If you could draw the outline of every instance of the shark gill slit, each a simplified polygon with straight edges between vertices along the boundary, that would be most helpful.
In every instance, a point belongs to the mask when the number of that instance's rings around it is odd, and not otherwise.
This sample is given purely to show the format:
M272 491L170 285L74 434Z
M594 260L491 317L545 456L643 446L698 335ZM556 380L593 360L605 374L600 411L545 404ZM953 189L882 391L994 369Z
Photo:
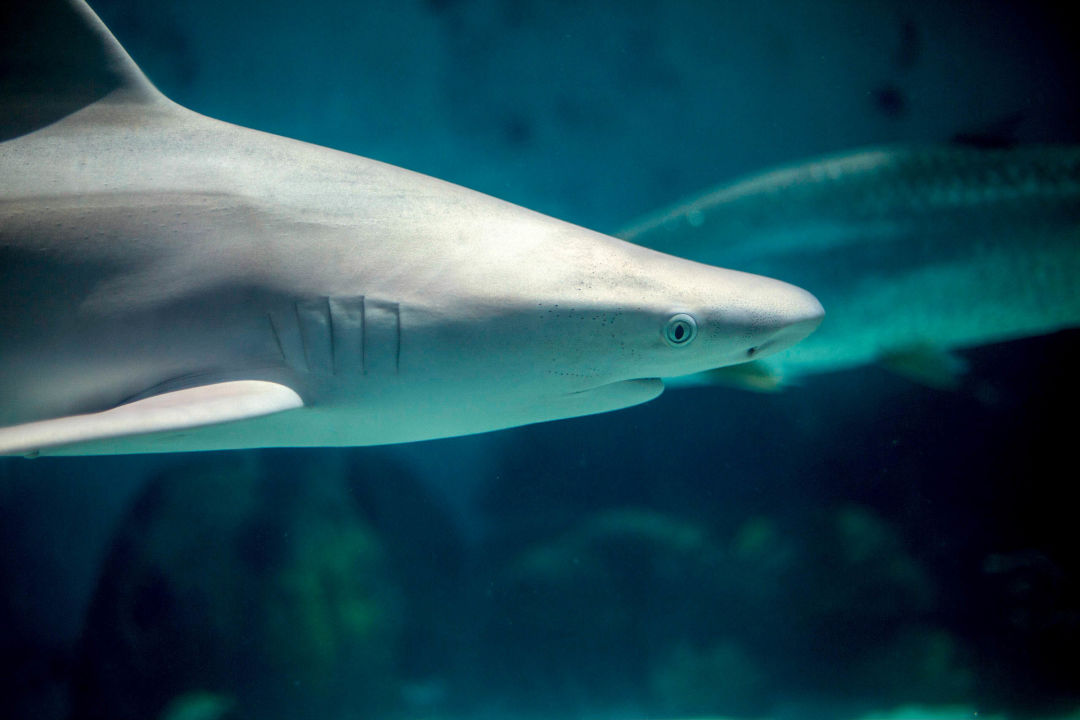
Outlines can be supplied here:
M337 344L335 341L335 325L333 307L332 309L331 300L328 296L325 300L328 325L330 363L330 375L336 375L338 363L337 358Z
M329 315L329 326L332 374L363 374L366 367L364 329L366 323L364 296L330 296L325 299Z
M288 359L285 353L280 336L273 317L273 314L268 312L267 315L273 337L282 360L284 362L288 365Z
M401 334L400 307L399 303L394 303L393 307L395 318L395 374L400 373Z
M367 331L366 306L365 299L362 295L359 299L361 317L361 341L360 345L361 351L361 366L362 374L367 375L367 357L366 353L367 349L366 336Z
M297 329L300 342L300 353L299 358L303 360L303 367L296 367L303 372L310 372L310 365L308 361L308 356L307 345L305 341L299 306L299 301L293 301L293 320Z
M364 305L363 337L364 359L364 373L398 373L400 369L400 307L398 303L376 300L365 300Z
M293 300L291 312L268 313L268 320L275 345L285 365L299 372L319 375L384 374L398 374L400 370L402 328L399 303L371 299L361 296L320 296Z

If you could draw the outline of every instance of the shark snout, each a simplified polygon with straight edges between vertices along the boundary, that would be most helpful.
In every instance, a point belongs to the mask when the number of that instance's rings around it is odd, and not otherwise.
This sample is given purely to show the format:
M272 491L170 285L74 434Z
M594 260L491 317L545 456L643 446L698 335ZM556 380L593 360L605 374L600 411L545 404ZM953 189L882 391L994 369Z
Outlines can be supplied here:
M777 282L778 287L772 290L776 311L766 335L747 350L747 361L770 355L790 347L809 336L820 324L825 316L824 308L814 295L798 287Z

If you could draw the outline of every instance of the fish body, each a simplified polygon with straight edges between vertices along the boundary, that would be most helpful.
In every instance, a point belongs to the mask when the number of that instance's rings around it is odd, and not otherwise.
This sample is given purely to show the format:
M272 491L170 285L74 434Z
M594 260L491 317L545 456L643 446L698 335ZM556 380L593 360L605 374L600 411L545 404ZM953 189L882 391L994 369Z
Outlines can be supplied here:
M619 235L656 249L793 282L816 294L830 314L819 330L808 340L762 362L782 380L884 361L916 376L949 351L1052 332L1080 325L1080 146L1024 146L990 149L948 145L876 147L781 168L726 185L641 220Z

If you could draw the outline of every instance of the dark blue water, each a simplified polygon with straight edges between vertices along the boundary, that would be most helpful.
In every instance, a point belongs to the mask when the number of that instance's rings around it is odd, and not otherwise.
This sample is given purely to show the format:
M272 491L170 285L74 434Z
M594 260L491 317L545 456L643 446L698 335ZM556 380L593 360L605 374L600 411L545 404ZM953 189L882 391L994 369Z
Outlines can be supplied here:
M1080 338L1075 331L966 351L971 370L955 393L926 389L874 367L812 378L780 395L758 395L718 387L673 391L638 409L490 434L390 448L241 452L178 456L0 460L0 717L152 718L181 696L194 715L199 691L223 700L198 717L323 718L858 717L921 705L925 717L1062 717L1080 707L1080 592L1072 494ZM438 176L604 232L693 192L776 163L884 142L1078 142L1080 77L1075 28L1047 3L769 1L746 6L715 3L440 1L389 3L100 0L93 5L160 89L180 103L214 117L376 158Z

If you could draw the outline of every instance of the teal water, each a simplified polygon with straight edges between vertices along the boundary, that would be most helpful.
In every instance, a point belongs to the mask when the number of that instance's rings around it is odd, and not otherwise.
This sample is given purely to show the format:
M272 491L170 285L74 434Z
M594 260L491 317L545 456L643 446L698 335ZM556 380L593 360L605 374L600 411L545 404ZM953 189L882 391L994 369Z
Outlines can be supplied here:
M872 366L814 378L779 395L759 395L718 387L678 390L634 410L471 437L389 448L221 453L179 456L0 460L0 653L0 716L16 718L647 718L1066 717L1080 706L1080 678L1073 658L1080 634L1080 600L1071 491L1078 334L1074 331L966 351L969 371L956 392L931 391ZM607 233L685 195L778 163L884 142L1078 142L1080 77L1075 31L1048 5L967 2L865 3L775 1L756 4L454 1L389 3L202 1L174 4L114 0L93 5L158 86L176 101L208 115L417 169Z

